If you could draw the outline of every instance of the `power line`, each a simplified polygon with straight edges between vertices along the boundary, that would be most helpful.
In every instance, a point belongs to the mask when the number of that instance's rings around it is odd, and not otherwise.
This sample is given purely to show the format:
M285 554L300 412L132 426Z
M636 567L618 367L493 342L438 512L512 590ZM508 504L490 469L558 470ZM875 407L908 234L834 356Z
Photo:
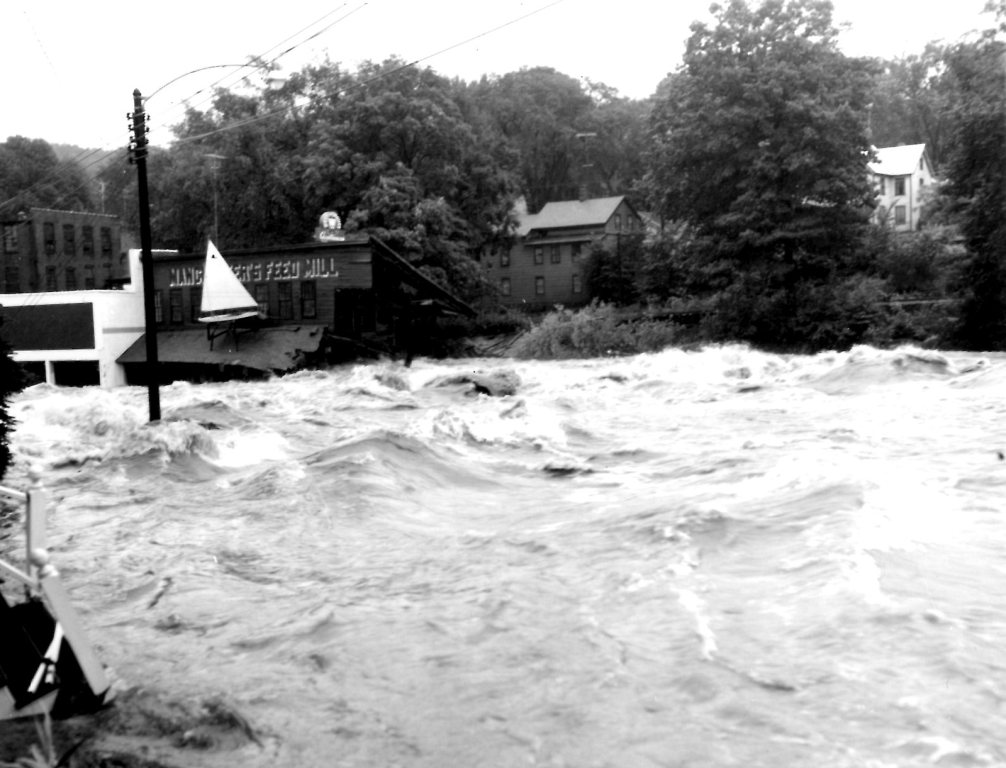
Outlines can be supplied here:
M342 94L360 89L441 55L481 39L534 16L564 2L563 0L554 1L479 33L343 89L338 93ZM175 141L176 145L191 143L262 121L287 112L288 106L283 108L242 120L217 129ZM268 62L255 67L255 71L271 66L278 59L318 36L366 6L365 2L295 45L285 50ZM267 53L314 26L344 7L345 3L270 49ZM24 191L29 192L52 179L59 178L58 174L41 180ZM151 98L164 88L185 76L181 75L161 86L144 100ZM256 57L246 65L212 65L203 69L214 68L218 66L255 66L255 60L262 57ZM61 258L60 272L64 272L70 257L65 255ZM83 159L103 150L91 150L81 154ZM98 158L84 169L102 162L104 158ZM17 198L16 197L0 203L0 209ZM201 93L204 89L195 90L194 95ZM218 83L227 78L221 78Z
M370 84L422 63L428 60L487 36L560 4L566 0L553 0L553 2L510 20L485 31L387 71L361 82L340 90L340 95L365 87ZM228 131L256 123L286 112L287 106L280 109L234 123L211 131L177 140L175 144L183 144L196 141Z

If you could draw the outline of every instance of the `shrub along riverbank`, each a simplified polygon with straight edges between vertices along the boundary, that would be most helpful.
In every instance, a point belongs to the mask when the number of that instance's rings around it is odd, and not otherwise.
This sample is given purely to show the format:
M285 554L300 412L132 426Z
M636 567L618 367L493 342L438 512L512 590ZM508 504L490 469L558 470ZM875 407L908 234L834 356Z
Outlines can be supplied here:
M505 355L525 359L566 359L626 355L658 351L669 346L690 347L708 344L738 341L723 334L723 323L711 307L697 307L689 311L665 308L617 308L610 304L597 302L578 309L558 308L534 321L503 350ZM827 348L846 349L855 344L868 344L878 347L890 347L907 344L936 348L948 346L955 321L957 302L945 301L891 301L862 305L844 317L839 317L827 338L840 342L833 345L816 343L812 338L801 344L760 345L776 352L809 353Z

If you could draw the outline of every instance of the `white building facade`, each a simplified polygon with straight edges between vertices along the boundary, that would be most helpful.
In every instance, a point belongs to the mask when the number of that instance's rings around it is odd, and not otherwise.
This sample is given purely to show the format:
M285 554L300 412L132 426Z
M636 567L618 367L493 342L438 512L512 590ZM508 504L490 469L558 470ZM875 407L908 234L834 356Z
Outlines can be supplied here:
M869 169L878 194L878 205L874 215L874 222L888 226L899 232L917 231L920 227L922 208L929 192L933 187L935 176L924 144L916 144L875 149L877 160L869 164Z
M128 251L130 281L120 290L82 290L0 294L0 313L4 317L0 332L13 349L12 358L51 385L97 384L105 388L124 385L126 381L124 368L116 359L144 333L145 320L140 250Z

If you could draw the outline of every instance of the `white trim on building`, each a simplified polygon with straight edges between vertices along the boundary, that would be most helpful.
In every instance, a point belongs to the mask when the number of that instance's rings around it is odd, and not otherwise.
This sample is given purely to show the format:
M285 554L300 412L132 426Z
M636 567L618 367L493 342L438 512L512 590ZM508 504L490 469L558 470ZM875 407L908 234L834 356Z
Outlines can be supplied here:
M100 387L107 388L126 385L125 368L115 360L144 333L145 316L144 312L142 271L140 267L140 250L133 249L128 252L130 282L121 290L90 290L0 294L0 307L31 307L76 304L92 304L94 347L78 349L13 349L12 359L19 363L43 363L46 381L51 384L57 384L56 367L59 362L96 362L98 369Z

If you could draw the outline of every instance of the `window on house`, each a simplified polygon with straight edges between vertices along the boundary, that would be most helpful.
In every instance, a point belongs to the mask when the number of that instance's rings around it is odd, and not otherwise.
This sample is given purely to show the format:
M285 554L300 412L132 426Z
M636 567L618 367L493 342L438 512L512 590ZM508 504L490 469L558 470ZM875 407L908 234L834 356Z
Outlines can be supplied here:
M190 311L190 322L194 323L199 322L199 318L201 310L201 303L202 291L201 287L192 287L189 289Z
M907 210L905 205L895 206L895 225L903 225L907 223Z
M162 291L159 290L154 292L154 309L155 323L159 325L164 323Z
M5 224L3 227L3 252L9 254L16 254L18 250L17 224Z
M533 261L535 265L540 265L544 263L544 251L543 246L535 246L533 253Z
M614 227L616 231L621 231L622 225L621 215L616 213L614 216Z
M17 266L9 265L4 268L5 291L9 293L16 293L20 292L20 287L19 270Z
M45 222L43 225L43 231L44 251L46 255L56 255L55 224L51 222Z
M95 289L95 280L94 265L84 265L84 289Z
M278 282L277 287L278 311L279 320L288 320L293 319L293 304L292 283L288 282Z
M578 294L582 292L582 282L580 274L572 274L572 291L574 294Z
M582 243L573 243L571 246L571 261L575 263L579 261L581 255L582 247Z
M510 256L508 252L500 254L500 268L506 268L510 266Z
M316 290L316 284L312 281L303 281L300 286L301 317L311 319L317 317Z
M535 294L540 296L545 294L545 278L542 276L535 276Z
M75 270L73 267L66 267L64 272L65 280L65 287L67 291L77 290L77 280Z
M258 305L260 313L261 313L265 316L269 316L269 285L266 283L257 283L254 287L254 297Z
M182 324L184 321L182 288L173 288L169 290L169 320L170 324Z
M905 177L898 177L894 179L895 196L905 196Z
M75 229L72 224L68 224L62 226L63 244L63 254L66 256L74 256L76 252L75 243Z
M561 256L560 247L557 243L550 246L550 263L557 264L561 263Z
M46 266L46 291L58 291L56 268L53 266Z
M505 277L500 279L500 291L503 296L511 296L511 278Z
M100 247L102 256L112 256L112 244L111 229L108 227L102 227L100 230Z
M94 228L90 225L86 225L82 227L82 234L81 251L84 256L93 258L94 254Z

